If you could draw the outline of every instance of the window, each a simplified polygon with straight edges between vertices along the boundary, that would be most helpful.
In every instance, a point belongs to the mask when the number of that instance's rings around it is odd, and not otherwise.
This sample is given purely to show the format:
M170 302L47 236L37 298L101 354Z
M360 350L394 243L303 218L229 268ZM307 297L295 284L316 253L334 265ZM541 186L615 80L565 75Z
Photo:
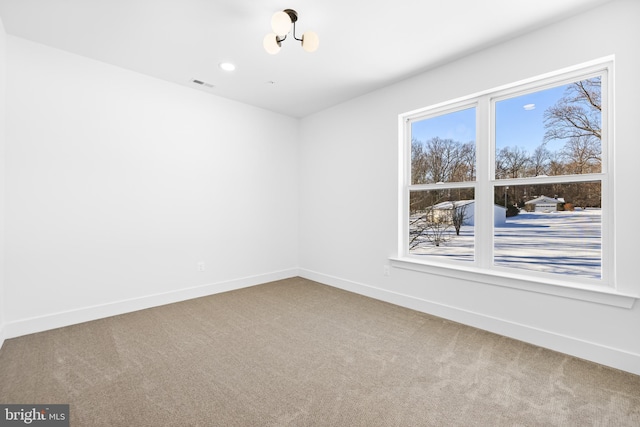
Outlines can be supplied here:
M452 111L440 112L411 122L410 130L411 136L410 161L411 189L409 193L408 251L413 256L473 261L474 257L474 235L473 226L475 189L463 183L476 181L476 110L474 106L465 106Z
M610 88L611 62L599 62L461 99L401 115L401 176L399 261L455 271L473 271L491 276L521 279L535 283L604 289L615 287L613 272L612 225L611 128L612 107Z

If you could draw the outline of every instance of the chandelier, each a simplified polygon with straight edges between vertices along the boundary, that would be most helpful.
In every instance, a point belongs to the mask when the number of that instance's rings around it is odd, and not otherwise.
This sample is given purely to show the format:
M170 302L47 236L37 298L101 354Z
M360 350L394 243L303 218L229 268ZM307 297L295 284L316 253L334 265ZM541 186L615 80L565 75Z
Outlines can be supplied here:
M298 15L296 11L291 9L285 9L285 10L277 12L272 16L271 25L273 32L266 35L263 41L263 45L266 51L271 54L277 54L281 48L281 43L286 39L290 32L294 40L300 41L303 49L308 52L312 52L316 51L319 45L319 39L317 34L312 31L307 31L302 34L301 38L296 37L296 22L298 19Z

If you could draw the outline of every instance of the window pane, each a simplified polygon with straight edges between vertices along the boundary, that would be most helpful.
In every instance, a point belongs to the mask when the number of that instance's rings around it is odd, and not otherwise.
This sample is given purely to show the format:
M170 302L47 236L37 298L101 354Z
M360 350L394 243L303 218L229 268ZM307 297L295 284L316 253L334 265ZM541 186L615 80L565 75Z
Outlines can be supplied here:
M415 191L410 193L409 236L409 254L414 255L420 255L467 261L474 261L474 213L475 209L474 192L473 188L456 188L439 190Z
M497 205L509 207L505 223L494 227L494 264L499 266L552 273L587 277L601 279L602 257L601 182L572 183L537 185L503 186L495 188L494 200Z
M411 125L411 184L417 184L447 182L457 182L474 181L476 177L476 118L475 108L470 108L414 122Z
M593 173L601 173L602 152L601 135L601 78L600 76L495 102L495 146L496 150L495 171L497 179L516 178L550 175L563 175Z

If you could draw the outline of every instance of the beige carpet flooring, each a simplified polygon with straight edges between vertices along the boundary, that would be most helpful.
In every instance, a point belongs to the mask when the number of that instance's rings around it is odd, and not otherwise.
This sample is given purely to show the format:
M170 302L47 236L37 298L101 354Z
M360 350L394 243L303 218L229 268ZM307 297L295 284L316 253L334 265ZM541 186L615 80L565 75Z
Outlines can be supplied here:
M0 403L70 403L71 426L557 426L640 426L640 377L452 322L305 280L294 278L7 340L0 351Z

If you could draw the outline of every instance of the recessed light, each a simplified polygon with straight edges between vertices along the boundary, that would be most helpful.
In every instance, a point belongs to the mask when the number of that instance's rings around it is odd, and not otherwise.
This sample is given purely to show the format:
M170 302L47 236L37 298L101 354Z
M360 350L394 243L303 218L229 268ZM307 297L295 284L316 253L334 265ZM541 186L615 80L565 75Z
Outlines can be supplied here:
M229 71L233 71L237 68L236 67L234 64L227 62L223 62L219 64L219 66L222 70Z

